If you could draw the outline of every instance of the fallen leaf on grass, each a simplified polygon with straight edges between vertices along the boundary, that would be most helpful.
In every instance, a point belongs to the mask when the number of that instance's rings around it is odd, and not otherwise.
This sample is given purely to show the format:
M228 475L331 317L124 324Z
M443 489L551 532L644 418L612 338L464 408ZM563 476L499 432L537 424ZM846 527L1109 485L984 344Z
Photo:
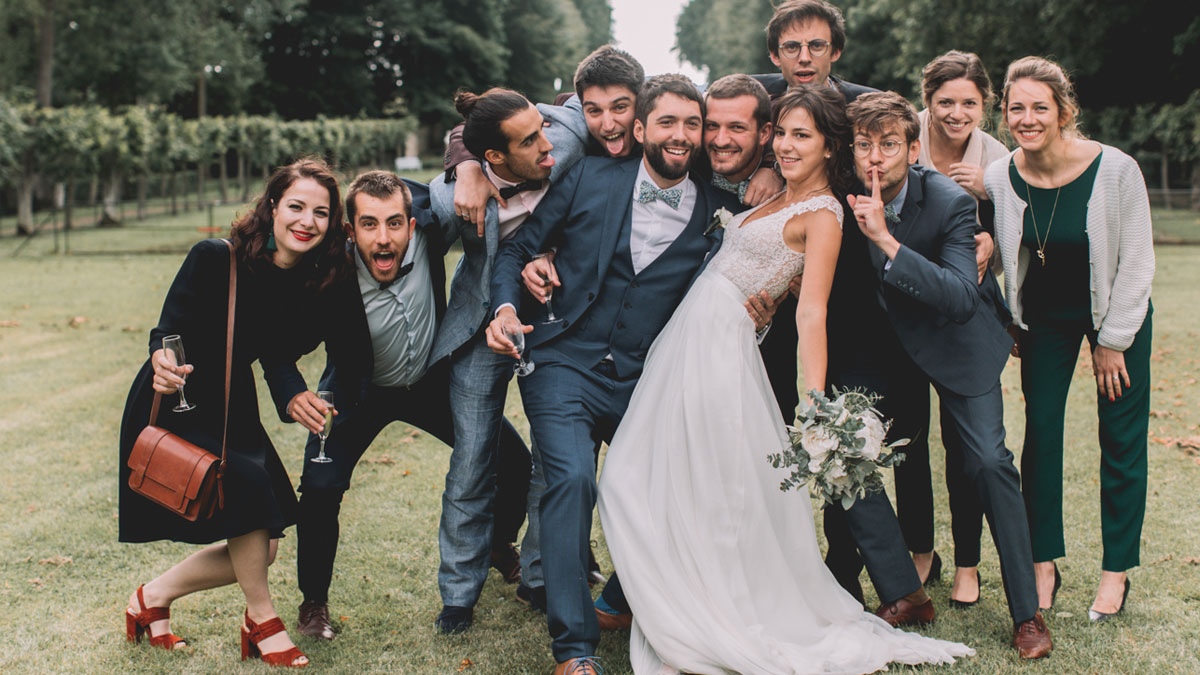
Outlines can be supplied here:
M368 458L363 461L376 464L393 465L397 462L388 455L382 455L377 458Z
M30 505L25 509L25 513L27 514L32 513L38 510L38 506L36 505Z
M472 667L474 665L472 661L468 658L463 658L459 666L456 670L460 672Z
M1174 558L1173 554L1167 554L1167 555L1148 564L1155 565L1170 561Z
M125 326L121 328L122 332L131 333L140 332L141 329L133 326Z
M1162 410L1151 410L1149 414L1151 418L1156 418L1169 417L1173 415L1170 411Z
M401 475L404 476L409 476L411 473L411 471L406 469L402 471Z
M28 579L27 578L27 582L35 586L35 588L41 588L44 582L40 578L36 578Z
M1183 558L1183 562L1193 565L1200 565L1200 558L1194 557L1188 557Z
M72 557L60 555L56 555L51 557L39 560L39 564L50 564L56 566L60 566L65 564L69 564L73 562Z
M20 562L25 563L31 562L33 557L34 556L30 555L23 558L25 559L20 560Z
M21 322L13 320L6 320L4 321L0 321L0 327L19 327Z
M83 316L77 316L72 318L68 322L68 326L73 328L77 328L84 324L88 322L88 318Z
M339 616L340 621L344 623L349 621L351 617L339 615L341 616Z
M412 430L409 434L409 437L414 438L414 439L420 437L420 431L416 430Z

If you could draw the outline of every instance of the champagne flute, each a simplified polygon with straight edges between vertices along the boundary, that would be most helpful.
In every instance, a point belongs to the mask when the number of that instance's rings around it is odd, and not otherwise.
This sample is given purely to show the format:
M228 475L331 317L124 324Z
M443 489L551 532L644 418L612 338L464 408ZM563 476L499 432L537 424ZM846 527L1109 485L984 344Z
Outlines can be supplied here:
M317 395L320 400L326 403L326 408L322 430L318 433L319 443L319 455L309 460L315 463L329 463L333 460L326 456L324 452L325 443L332 427L334 395L332 391L316 391Z
M562 322L562 318L557 318L553 310L551 302L554 290L554 286L550 281L549 277L543 274L539 274L545 284L545 305L548 315L546 319L540 323L546 324Z
M165 354L173 366L183 366L188 364L186 358L181 336L177 335L165 336L162 343ZM181 383L178 388L179 398L179 404L173 408L173 412L185 412L193 409L197 406L188 403L184 391L184 387ZM179 375L186 380L186 373Z
M526 361L524 357L525 347L525 337L520 325L516 324L515 330L511 330L507 325L505 329L505 335L513 344L519 354L518 363L514 365L514 372L519 376L525 376L530 374L535 369L535 364L531 362Z

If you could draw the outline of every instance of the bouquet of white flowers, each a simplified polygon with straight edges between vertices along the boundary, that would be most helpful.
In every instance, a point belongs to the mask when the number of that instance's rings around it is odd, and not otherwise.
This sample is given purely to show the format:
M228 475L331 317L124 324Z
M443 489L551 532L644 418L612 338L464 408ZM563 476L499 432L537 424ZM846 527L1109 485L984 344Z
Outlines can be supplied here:
M807 484L812 496L823 498L828 504L838 500L844 508L849 508L857 498L884 489L880 468L893 466L903 460L904 455L893 449L909 442L906 438L885 445L885 438L890 422L885 422L873 406L879 399L878 395L857 390L838 391L835 387L833 401L817 390L808 393L811 403L803 407L798 417L796 426L789 427L790 445L781 452L767 457L774 467L792 467L792 474L781 482L780 489L784 491Z

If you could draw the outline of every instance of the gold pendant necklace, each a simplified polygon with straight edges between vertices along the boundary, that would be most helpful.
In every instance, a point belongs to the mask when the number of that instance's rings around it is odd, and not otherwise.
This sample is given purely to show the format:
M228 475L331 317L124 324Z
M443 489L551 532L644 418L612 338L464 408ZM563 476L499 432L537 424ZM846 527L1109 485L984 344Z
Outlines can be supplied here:
M1057 188L1050 218L1047 227L1045 239L1043 240L1038 229L1035 210L1033 206L1028 181L1025 181L1026 185L1027 201L1035 232L1035 239L1037 240L1038 246L1036 253L1043 267L1045 267L1046 262L1045 251L1056 210L1058 200L1061 193L1061 185Z

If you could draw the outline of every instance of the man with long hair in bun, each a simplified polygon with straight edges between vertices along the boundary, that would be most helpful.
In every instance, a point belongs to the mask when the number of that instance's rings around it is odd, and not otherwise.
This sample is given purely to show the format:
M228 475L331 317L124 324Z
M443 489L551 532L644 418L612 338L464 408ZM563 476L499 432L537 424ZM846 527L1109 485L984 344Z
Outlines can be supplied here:
M454 103L464 118L462 136L468 150L482 159L485 179L505 198L503 205L494 200L487 203L481 229L454 202L455 179L445 175L435 178L429 187L432 214L461 240L464 254L451 283L449 308L430 352L430 363L449 359L451 409L456 437L446 480L439 534L440 564L438 580L444 606L435 623L440 631L451 634L468 628L488 571L490 546L492 563L504 568L508 581L516 581L521 572L511 545L524 517L525 505L497 499L497 484L529 483L530 457L522 445L520 456L499 445L507 387L513 373L511 360L493 353L486 345L483 329L491 316L490 279L498 245L513 236L539 205L549 186L581 158L588 133L583 121L560 107L533 104L513 90L494 88L478 95L460 90ZM536 521L532 519L522 546L531 554L537 549Z

